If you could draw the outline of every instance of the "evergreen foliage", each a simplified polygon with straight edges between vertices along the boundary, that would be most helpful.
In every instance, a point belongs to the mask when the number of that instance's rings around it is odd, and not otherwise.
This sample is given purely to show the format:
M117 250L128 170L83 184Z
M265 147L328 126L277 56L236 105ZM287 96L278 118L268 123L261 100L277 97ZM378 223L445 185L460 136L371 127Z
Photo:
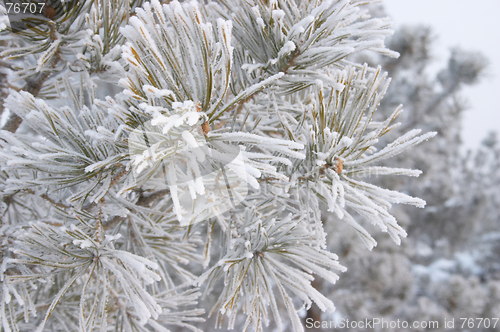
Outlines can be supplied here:
M345 268L330 250L331 236L326 234L325 216L333 215L353 229L369 250L378 244L365 227L372 223L399 245L407 234L389 211L393 204L425 205L424 200L368 182L370 175L420 175L418 170L390 167L387 160L434 136L435 132L421 134L419 129L408 130L386 143L384 136L396 127L401 105L380 121L376 112L391 80L380 67L355 62L356 57L368 51L395 58L399 54L384 47L384 38L392 33L389 19L370 18L365 2L342 0L308 0L166 1L85 0L45 23L17 32L6 26L1 34L2 93L6 94L3 112L4 124L0 131L1 247L0 329L7 331L144 331L199 330L206 305L216 317L215 326L233 328L241 321L242 330L262 331L273 321L278 330L304 331L298 312L315 304L323 311L334 311L333 302L313 286L318 277L333 284Z

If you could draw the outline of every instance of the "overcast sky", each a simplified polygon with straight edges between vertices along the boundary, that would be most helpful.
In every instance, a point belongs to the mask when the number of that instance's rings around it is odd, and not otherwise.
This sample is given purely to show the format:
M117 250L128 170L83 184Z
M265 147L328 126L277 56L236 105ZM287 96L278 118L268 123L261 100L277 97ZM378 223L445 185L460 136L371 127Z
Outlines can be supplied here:
M500 107L497 103L500 99L500 0L383 0L386 10L396 24L395 29L402 24L411 24L422 23L432 26L437 38L433 50L439 63L445 66L450 47L460 46L465 50L480 51L489 59L490 65L487 71L487 77L483 78L480 83L472 87L466 87L463 91L463 95L468 99L470 108L465 114L463 120L463 135L464 143L467 148L477 147L488 131L493 130L500 132Z

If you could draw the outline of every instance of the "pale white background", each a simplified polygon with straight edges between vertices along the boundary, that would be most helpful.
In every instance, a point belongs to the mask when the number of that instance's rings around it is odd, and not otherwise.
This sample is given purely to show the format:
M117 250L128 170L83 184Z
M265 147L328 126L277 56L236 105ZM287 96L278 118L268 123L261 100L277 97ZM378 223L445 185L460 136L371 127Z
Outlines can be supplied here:
M463 119L463 139L465 148L472 148L478 146L489 130L495 130L500 133L500 0L384 0L383 3L387 12L395 23L395 30L402 24L411 24L422 23L431 26L437 38L432 49L437 63L431 67L435 69L445 65L451 47L458 46L465 50L479 51L485 55L490 62L486 76L476 85L463 89L462 94L467 98L469 108L465 113Z

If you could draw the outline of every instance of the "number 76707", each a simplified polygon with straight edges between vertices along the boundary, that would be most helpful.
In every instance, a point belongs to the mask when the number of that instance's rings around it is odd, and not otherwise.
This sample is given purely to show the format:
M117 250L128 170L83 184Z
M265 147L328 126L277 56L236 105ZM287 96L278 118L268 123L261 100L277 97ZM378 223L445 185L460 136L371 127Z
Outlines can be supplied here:
M15 13L13 14L26 13L28 10L28 13L35 14L41 14L43 11L45 4L44 2L40 3L18 3L6 2L6 6L8 6L7 10L7 14L10 14ZM39 12L38 10L38 6L40 6ZM23 6L24 10L20 7Z

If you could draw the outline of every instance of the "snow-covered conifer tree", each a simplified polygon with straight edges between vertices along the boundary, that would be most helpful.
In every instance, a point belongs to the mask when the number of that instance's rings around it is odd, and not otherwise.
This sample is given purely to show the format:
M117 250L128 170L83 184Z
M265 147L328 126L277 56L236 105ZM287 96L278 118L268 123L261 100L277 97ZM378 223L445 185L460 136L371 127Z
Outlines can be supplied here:
M45 1L17 0L2 7L1 89L5 95L0 136L1 241L0 326L5 331L169 331L176 329L198 331L204 318L215 317L215 326L261 331L272 324L279 330L304 331L297 311L315 304L323 311L335 311L334 303L313 287L312 281L318 278L334 284L345 267L329 249L322 214L332 214L354 230L370 251L377 243L364 226L371 223L399 244L406 233L389 211L393 204L426 205L423 200L369 183L369 174L417 176L422 172L379 164L436 135L412 129L380 147L377 142L395 126L401 105L386 118L375 122L376 111L391 80L382 69L353 61L356 55L369 51L392 57L399 55L384 46L384 37L392 33L389 19L371 19L364 5L371 1L315 0L158 1L126 0Z

